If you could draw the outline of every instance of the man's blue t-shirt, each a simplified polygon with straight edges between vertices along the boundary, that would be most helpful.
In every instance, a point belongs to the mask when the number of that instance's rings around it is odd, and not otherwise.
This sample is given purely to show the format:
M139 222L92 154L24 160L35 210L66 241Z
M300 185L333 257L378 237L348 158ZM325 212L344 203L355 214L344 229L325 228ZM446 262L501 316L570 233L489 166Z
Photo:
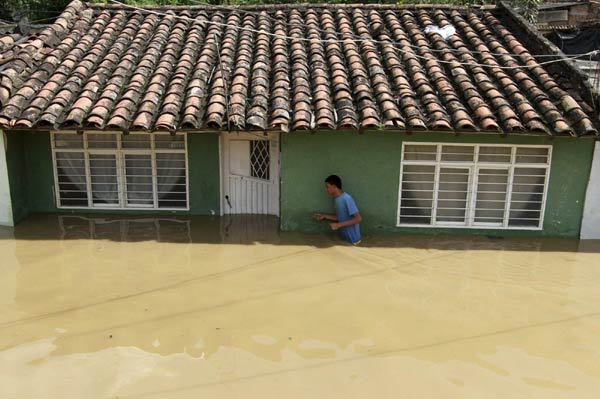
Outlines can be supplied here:
M335 199L335 205L338 222L344 222L352 219L352 215L353 215L359 212L355 202L351 196L344 192ZM339 231L340 237L344 240L351 243L355 243L361 240L359 223L354 225L340 228Z

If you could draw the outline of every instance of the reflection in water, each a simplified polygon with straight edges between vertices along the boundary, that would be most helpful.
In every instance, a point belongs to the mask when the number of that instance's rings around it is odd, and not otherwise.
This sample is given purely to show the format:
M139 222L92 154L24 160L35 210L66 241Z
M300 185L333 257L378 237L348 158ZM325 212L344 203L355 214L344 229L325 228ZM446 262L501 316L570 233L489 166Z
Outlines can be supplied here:
M275 218L251 216L180 218L112 218L44 215L31 218L14 229L0 229L0 398L186 398L209 397L361 398L374 395L379 398L413 397L418 398L595 398L600 385L600 275L599 242L582 244L576 240L528 239L490 239L483 237L434 237L368 236L361 247L345 246L331 234L280 233Z
M123 242L148 241L179 243L188 243L204 241L241 244L259 242L279 243L279 219L271 216L255 215L226 215L222 217L166 218L135 218L131 217L123 218L112 218L61 215L56 216L61 240L82 239L104 239ZM17 228L18 233L23 232L22 237L27 236L27 226ZM51 215L43 218L53 218Z
M279 243L279 219L271 216L257 215L226 215L221 218L221 234L222 242L227 243L239 243L262 242L268 242L274 244Z
M67 216L59 215L58 220L61 233L60 239L109 239L119 241L143 241L150 240L188 243L192 242L189 220L184 220L161 218L144 218L110 219L91 217Z

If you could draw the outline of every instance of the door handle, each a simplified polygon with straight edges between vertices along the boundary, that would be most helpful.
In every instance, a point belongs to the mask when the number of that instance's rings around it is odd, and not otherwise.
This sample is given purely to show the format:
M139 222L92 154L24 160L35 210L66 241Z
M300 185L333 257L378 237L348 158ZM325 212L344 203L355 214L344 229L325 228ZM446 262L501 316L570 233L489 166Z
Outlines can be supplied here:
M228 195L226 195L225 198L229 207L232 208L232 206Z

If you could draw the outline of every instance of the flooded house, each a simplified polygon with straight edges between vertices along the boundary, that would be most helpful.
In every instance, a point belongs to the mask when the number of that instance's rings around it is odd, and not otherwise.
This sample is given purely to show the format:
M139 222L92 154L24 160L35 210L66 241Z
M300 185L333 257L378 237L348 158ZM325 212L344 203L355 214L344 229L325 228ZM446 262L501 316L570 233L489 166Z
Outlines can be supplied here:
M263 214L278 217L282 231L321 231L328 226L313 221L312 213L333 208L322 186L327 174L339 174L359 205L365 231L431 234L469 234L600 238L600 148L598 144L598 96L579 69L507 5L468 8L448 5L274 5L227 7L198 6L138 7L113 3L95 4L73 1L49 27L16 43L7 41L0 50L0 223L12 226L33 213L136 215L196 215Z

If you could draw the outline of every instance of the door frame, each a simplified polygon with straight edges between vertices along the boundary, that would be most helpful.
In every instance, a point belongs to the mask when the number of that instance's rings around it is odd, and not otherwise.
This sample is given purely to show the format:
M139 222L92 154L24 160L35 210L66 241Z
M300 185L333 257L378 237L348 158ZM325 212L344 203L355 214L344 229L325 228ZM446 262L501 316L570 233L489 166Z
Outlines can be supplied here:
M257 139L276 141L275 148L277 157L277 161L275 165L271 164L271 171L276 171L274 184L277 190L277 210L274 216L280 217L281 207L281 132L236 132L228 131L222 132L219 136L219 154L220 188L220 216L227 215L224 211L227 205L225 197L225 184L229 184L228 179L228 167L225 167L229 160L229 139L244 139L248 140ZM269 147L271 157L273 148L270 142Z

